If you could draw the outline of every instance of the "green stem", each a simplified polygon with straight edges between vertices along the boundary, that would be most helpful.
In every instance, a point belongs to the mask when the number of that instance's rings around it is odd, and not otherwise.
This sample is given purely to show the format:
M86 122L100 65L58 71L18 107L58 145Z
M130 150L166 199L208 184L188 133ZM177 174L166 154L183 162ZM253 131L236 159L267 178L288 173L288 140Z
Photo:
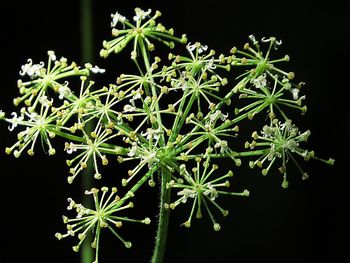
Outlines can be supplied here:
M169 210L165 208L165 204L170 202L170 190L166 188L166 184L170 181L170 173L166 170L162 169L160 172L161 186L160 202L160 206L158 226L156 238L155 242L155 246L152 258L152 263L162 263L165 251L167 234L169 219ZM149 60L146 48L143 40L140 40L139 43L142 55L145 65L148 73L151 66ZM158 102L156 102L155 107L158 127L162 127L162 121ZM150 84L152 96L157 97L157 92L154 85ZM159 142L161 147L165 145L165 139L163 134Z
M151 262L154 263L162 263L164 258L166 243L168 226L169 222L169 216L170 212L169 209L166 209L165 204L169 204L170 200L170 190L166 188L166 184L170 181L170 175L168 171L162 170L161 173L161 193L160 200L159 217L157 233L154 250Z
M81 22L81 37L82 59L83 64L87 62L93 63L93 25L92 4L92 0L81 0L81 12L80 16ZM81 250L81 263L92 263L94 256L94 252L90 245L92 241L92 235L89 235L85 241L82 245ZM92 180L91 180L93 172L92 169L93 165L88 165L88 168L84 171L81 188L83 193L86 189L91 189L92 185ZM90 198L83 194L82 201L83 204L88 207L92 207L93 204ZM92 131L94 123L89 121L86 128L88 131Z

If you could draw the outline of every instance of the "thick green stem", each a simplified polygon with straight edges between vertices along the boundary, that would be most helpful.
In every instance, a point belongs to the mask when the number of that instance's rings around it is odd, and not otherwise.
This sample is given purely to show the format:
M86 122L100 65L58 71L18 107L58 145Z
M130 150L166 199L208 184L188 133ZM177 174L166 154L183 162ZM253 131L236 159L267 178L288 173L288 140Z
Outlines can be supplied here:
M165 209L165 204L170 203L170 190L166 188L166 184L170 181L170 173L166 170L162 169L160 173L161 183L160 204L159 219L154 251L152 258L152 263L162 263L165 251L167 234L169 219L169 209ZM140 41L140 46L143 58L147 71L151 70L150 69L150 65L148 55L143 41ZM159 127L162 127L162 122L158 101L155 106L157 122ZM154 85L151 85L151 89L152 95L156 97L157 93ZM160 142L159 141L160 146L164 146L165 142L164 135L162 135Z
M83 64L87 62L93 63L93 25L92 18L93 20L92 9L92 0L81 0L81 37L82 59ZM92 241L92 237L90 234L83 243L81 249L81 263L91 263L93 260L94 252L90 245ZM90 189L92 186L92 173L93 175L92 167L91 163L84 172L81 186L83 193L86 189ZM86 195L83 194L83 204L88 207L92 207L93 204L90 198L86 198ZM89 122L86 128L88 131L92 131L94 123L93 122Z
M159 218L158 225L157 234L155 242L155 246L152 258L152 263L162 263L164 258L166 243L168 226L169 222L169 215L170 211L166 208L166 204L169 204L170 200L170 190L166 186L170 179L170 175L168 171L162 170L161 175L161 192L160 199Z

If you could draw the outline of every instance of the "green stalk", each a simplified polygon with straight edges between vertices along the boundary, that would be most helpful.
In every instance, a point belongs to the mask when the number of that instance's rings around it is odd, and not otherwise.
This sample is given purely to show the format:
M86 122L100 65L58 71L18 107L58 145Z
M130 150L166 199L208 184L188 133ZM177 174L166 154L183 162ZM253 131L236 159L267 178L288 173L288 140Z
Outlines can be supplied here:
M80 16L81 22L81 37L82 59L83 64L87 62L93 63L93 41L92 2L91 0L81 0L81 12ZM90 245L92 241L92 236L90 233L86 238L81 247L81 263L92 263L94 256L94 252ZM90 159L90 162L82 177L82 193L87 189L91 189L92 185L92 180L91 180L93 172L92 169L93 166ZM92 200L83 194L82 201L83 205L87 207L93 207L93 203ZM88 132L93 130L94 123L90 121L87 124L86 128Z
M159 263L163 262L165 251L167 235L169 220L170 210L165 208L165 204L169 204L170 200L170 191L166 188L166 184L170 181L170 176L169 172L162 170L161 179L161 194L160 198L159 217L157 232L154 250L151 262L154 263Z
M161 186L159 216L158 226L154 250L151 263L159 263L163 262L163 259L165 251L166 242L169 219L169 215L170 211L165 208L165 204L170 202L170 190L166 188L166 184L170 181L170 174L166 170L162 169L160 170ZM150 67L150 64L146 48L142 39L139 43L146 70L149 71ZM158 101L155 106L157 121L160 128L162 123ZM153 96L157 96L157 92L154 86L151 84L151 91ZM165 145L165 139L163 134L159 143L161 147Z

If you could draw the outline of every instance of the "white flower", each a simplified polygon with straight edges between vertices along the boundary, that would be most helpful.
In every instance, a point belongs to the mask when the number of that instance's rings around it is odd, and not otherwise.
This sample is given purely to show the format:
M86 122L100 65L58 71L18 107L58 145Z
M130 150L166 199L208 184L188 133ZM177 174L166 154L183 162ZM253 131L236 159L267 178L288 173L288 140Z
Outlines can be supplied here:
M66 150L68 154L72 154L73 152L77 151L77 147L72 143L71 142Z
M143 20L151 13L151 9L149 9L146 11L143 10L139 8L136 8L135 11L136 15L133 18L134 21Z
M11 126L8 127L9 131L13 131L16 126L17 128L18 122L23 120L23 117L21 116L18 117L16 112L12 112L11 114L12 118L10 121L11 122Z
M282 40L276 40L276 38L274 37L270 37L268 38L264 37L260 40L265 43L272 42L277 46L280 46L282 44Z
M262 134L264 138L268 138L272 136L274 133L274 128L267 125L266 125L263 127Z
M228 146L227 141L225 140L221 140L215 144L214 147L215 148L220 148L220 153L224 153L224 152Z
M96 74L101 73L101 74L105 72L105 69L100 68L97 66L93 66L95 67L91 67L90 70L92 73Z
M22 76L26 75L26 74L31 78L32 78L36 77L40 75L40 69L44 67L44 62L40 62L39 64L33 64L33 63L32 59L28 59L27 62L27 64L21 66L21 71L18 73Z
M117 12L115 14L111 14L112 21L111 23L111 27L115 27L116 26L118 22L125 23L123 22L127 19L126 18Z
M208 46L206 45L201 45L198 50L199 55L200 54L204 52L208 49Z
M255 36L251 34L250 36L249 34L249 38L253 43L254 45L257 44L258 41L256 40Z
M184 189L178 192L177 195L183 195L182 199L182 203L186 203L187 199L190 198L194 198L196 195L196 191L192 189L186 188L184 188Z
M67 206L67 210L72 210L76 205L75 201L71 198L69 198L71 197L67 198L67 200L69 203L68 208Z
M49 50L48 52L47 52L49 57L52 61L56 61L56 59L57 59L54 51Z
M217 190L213 187L211 183L208 183L207 186L208 189L205 190L203 194L208 196L209 195L210 195L210 199L214 201L218 196Z
M128 156L131 157L135 156L137 149L137 144L138 143L134 142L133 141L132 146L129 151Z
M266 79L266 75L265 73L256 78L252 80L253 85L257 88L261 88L266 86L267 82Z
M214 65L214 57L212 57L206 65L205 65L207 69L213 69L211 70L216 69L216 65Z
M299 93L299 89L297 88L293 88L290 90L292 94L294 100L296 100L300 97L298 95Z
M132 106L135 106L135 100L140 99L141 99L141 93L138 89L137 91L133 91L133 96L129 101Z
M141 135L145 137L146 135L146 139L149 140L152 138L155 140L156 140L160 137L159 136L162 132L162 131L159 127L157 130L151 129L153 128L148 128L146 132L141 132Z
M39 98L39 102L45 107L49 107L52 106L53 100L53 99L50 100L46 97L48 96L43 95L45 96L43 96Z
M210 117L210 122L212 123L216 121L219 117L221 119L219 120L225 121L228 116L228 114L226 114L226 115L221 112L220 110L216 110L214 113L210 114L209 119Z
M154 166L152 165L160 160L156 157L157 153L155 152L148 152L142 156L143 161L147 162L149 170L152 166Z
M72 94L71 89L69 88L65 85L63 86L61 86L58 88L59 98L60 99L62 100L63 98L67 97ZM67 83L68 85L68 82Z
M206 45L202 45L198 42L197 42L193 44L190 43L192 42L189 42L186 47L189 52L191 52L195 50L197 47L198 49L198 54L200 54L204 52L208 49L208 46Z
M191 43L190 41L186 46L187 50L191 52L196 49L196 45L197 47L196 43L192 44Z
M126 104L123 109L124 109L124 112L132 112L136 110L136 108L135 107L128 104Z

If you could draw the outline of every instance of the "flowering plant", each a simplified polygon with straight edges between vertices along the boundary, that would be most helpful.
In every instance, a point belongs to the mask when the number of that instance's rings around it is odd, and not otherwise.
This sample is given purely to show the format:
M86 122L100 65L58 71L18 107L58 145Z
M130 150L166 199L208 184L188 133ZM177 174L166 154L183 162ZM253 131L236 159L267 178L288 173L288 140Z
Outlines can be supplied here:
M23 79L18 80L19 96L13 100L14 105L20 107L19 111L8 114L0 111L0 120L8 122L10 131L21 128L17 135L17 141L5 149L6 153L18 157L25 153L33 156L40 142L48 155L55 155L54 138L60 137L65 139L64 150L69 156L66 161L69 171L67 179L70 184L89 167L93 170L92 177L101 181L105 176L103 167L113 162L130 163L128 171L114 178L115 185L86 189L85 194L93 199L94 204L91 208L68 198L68 210L75 212L73 216L62 216L67 232L54 235L59 239L77 237L73 250L78 251L88 235L92 234L91 247L95 249L95 263L99 261L101 234L105 229L110 231L129 249L133 244L118 231L125 224L134 223L151 224L150 214L136 219L125 216L124 210L134 207L132 200L137 190L147 182L149 187L160 186L160 206L156 241L152 262L162 262L170 211L190 204L188 217L184 219L183 226L190 227L198 217L209 216L214 232L221 229L216 214L227 216L228 212L219 202L220 196L250 196L247 189L230 190L231 178L245 160L251 168L258 167L264 176L277 167L282 177L282 188L288 188L287 168L291 162L300 171L301 179L308 179L297 159L314 159L333 165L334 159L327 160L316 157L313 151L304 148L311 131L301 132L290 118L289 111L294 108L304 114L307 109L303 104L305 97L299 95L303 83L294 83L295 73L286 71L279 65L290 60L288 55L274 59L273 52L283 43L272 36L258 40L252 35L242 49L234 47L226 54L217 55L215 51L198 42L188 42L187 35L175 36L172 28L168 29L156 21L162 14L158 11L136 9L132 19L128 19L117 12L111 15L112 40L104 42L99 55L104 58L123 52L131 45L130 59L139 73L135 74L124 73L118 76L116 82L105 86L94 82L92 74L105 74L106 70L88 63L81 67L63 57L58 59L54 51L48 51L47 63L41 62L35 64L31 58L21 67L20 74ZM251 119L257 119L256 129L251 136L252 140L240 144L236 138L245 127L244 121L248 120L246 125L252 125ZM155 43L162 44L173 50L176 44L185 45L185 52L172 51L165 58L155 55ZM226 170L217 164L223 159L232 160L232 167Z

